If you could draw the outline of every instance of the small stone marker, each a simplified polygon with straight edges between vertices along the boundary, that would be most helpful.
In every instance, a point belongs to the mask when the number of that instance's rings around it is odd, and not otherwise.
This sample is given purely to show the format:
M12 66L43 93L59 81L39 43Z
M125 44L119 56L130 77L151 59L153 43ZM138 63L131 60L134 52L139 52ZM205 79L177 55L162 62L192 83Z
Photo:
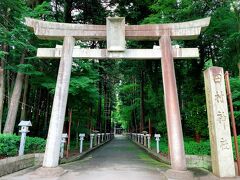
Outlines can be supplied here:
M29 131L28 129L31 125L32 127L31 121L22 121L17 125L21 127L22 128L18 131L21 132L21 137L19 151L19 156L24 155L24 150L26 139L26 135Z
M94 146L98 145L97 144L97 133L94 133Z
M64 154L64 145L66 142L67 137L68 139L68 134L67 133L63 133L62 135L60 149L60 158L63 158Z
M145 143L144 142L144 134L141 134L141 144Z
M79 134L80 140L80 153L82 153L83 146L83 142L85 135L85 133L81 133Z
M101 133L98 133L97 136L97 143L99 146L100 143Z
M102 140L100 141L104 142L104 133L101 133L102 137Z
M154 136L156 139L156 147L157 153L161 152L159 150L159 143L161 135L159 134L155 134Z
M147 144L149 150L151 147L151 134L147 134L146 137L147 135Z
M214 174L220 177L235 177L235 169L233 156L231 136L228 111L226 95L225 87L224 78L223 68L219 67L212 67L204 71L205 89L207 106L208 118L209 135L210 137L211 147L212 169Z
M109 138L110 133L106 133L107 137L107 141L110 140L110 136Z
M90 149L94 148L93 147L93 144L94 134L90 134Z

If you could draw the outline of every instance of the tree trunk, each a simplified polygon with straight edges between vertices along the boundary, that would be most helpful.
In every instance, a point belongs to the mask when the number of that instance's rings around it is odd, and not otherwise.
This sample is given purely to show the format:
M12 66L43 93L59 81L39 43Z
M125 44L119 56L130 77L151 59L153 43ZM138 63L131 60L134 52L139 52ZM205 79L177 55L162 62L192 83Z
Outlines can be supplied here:
M2 131L2 120L3 112L4 104L5 94L4 79L4 58L0 63L0 135ZM7 51L7 47L4 43L3 45L3 51L5 52Z
M138 125L136 115L136 109L135 107L133 111L134 115L134 120L135 128L135 132L138 132ZM135 103L136 91L137 90L135 86L134 85L133 98L133 107ZM134 84L136 85L136 77L134 80Z
M92 104L89 109L89 125L88 130L89 128L89 134L91 134L92 130L92 119L93 109Z
M37 97L36 100L35 112L35 116L34 120L35 119L36 135L39 136L41 130L40 127L40 123L41 117L40 119L41 111L41 103L42 93L42 89L40 89L36 96Z
M96 126L97 126L96 128L100 131L101 131L102 121L102 81L101 74L100 74L99 83L98 85L99 91L98 107L97 121ZM101 73L101 69L99 69L99 74L100 72ZM100 64L101 66L101 63Z
M25 77L24 84L24 90L22 103L21 112L20 120L26 120L26 103L27 99L28 87L28 82L29 76L26 75Z
M152 130L151 119L149 117L149 134L151 135L152 134Z
M144 129L144 121L145 117L144 110L144 73L145 72L141 71L141 116L140 129L141 127L140 131L141 133Z
M239 76L240 79L240 61L238 64Z
M0 68L0 134L2 131L2 117L3 113L4 101L4 92L5 94L4 89L4 72L3 67L2 69L3 63Z
M196 131L195 132L195 141L198 143L200 143L201 139L201 135Z
M72 22L72 18L71 14L72 8L73 0L65 0L64 11L64 19L65 23L71 23Z
M9 108L5 125L4 130L3 132L12 134L13 133L16 120L17 113L18 109L19 102L21 95L22 88L24 75L22 73L18 72L17 75L13 91L10 102L10 104ZM22 64L24 63L25 53L24 51L21 57L20 64Z
M43 128L43 132L46 136L47 134L48 125L49 119L49 113L50 109L49 109L51 100L51 96L50 93L47 92L46 106L45 110L44 123Z

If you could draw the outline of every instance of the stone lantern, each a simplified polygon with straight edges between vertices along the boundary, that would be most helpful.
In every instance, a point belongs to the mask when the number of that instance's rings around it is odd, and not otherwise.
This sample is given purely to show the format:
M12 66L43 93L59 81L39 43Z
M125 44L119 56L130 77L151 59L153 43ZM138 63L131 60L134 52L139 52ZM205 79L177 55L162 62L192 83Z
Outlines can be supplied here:
M66 142L67 137L68 139L68 134L67 133L63 133L62 135L60 149L60 157L63 158L64 154L64 146Z
M90 136L90 149L94 148L93 147L93 141L95 134L91 133Z
M146 131L142 131L143 135L143 145L146 146L147 146L147 136L146 136L148 132Z
M22 128L18 131L21 132L21 138L19 150L19 156L23 155L24 154L24 150L26 138L26 135L29 131L29 127L32 126L31 121L22 121L17 125L21 127Z
M156 139L156 143L157 153L159 153L159 143L161 135L159 134L155 134L154 136Z
M79 134L80 144L80 153L82 153L83 144L84 136L85 138L85 133L81 133Z

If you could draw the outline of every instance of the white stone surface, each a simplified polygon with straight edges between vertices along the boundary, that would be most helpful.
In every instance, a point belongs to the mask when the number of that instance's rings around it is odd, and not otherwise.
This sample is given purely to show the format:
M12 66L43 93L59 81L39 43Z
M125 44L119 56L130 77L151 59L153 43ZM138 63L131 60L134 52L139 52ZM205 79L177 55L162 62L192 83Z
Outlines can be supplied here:
M81 133L79 134L80 146L80 153L82 153L83 146L83 142L85 135L85 133Z
M93 144L94 134L90 134L90 149L93 148Z
M182 40L195 39L199 36L200 32L208 26L210 22L210 18L205 18L197 20L191 21L178 23L158 24L136 25L125 25L125 36L127 40L159 40L160 37L164 35L169 35L173 39L180 39ZM49 40L58 39L62 39L66 36L71 36L77 39L84 40L106 40L106 36L107 34L105 25L97 25L77 24L50 22L28 18L25 18L25 23L28 27L32 28L34 32L39 38L44 39L51 39Z
M99 132L97 135L97 143L99 146L100 142L101 134Z
M110 51L117 52L126 50L125 49L125 43L126 45L125 38L125 18L119 17L109 17L105 20L107 21L106 25L107 23L106 29L107 27L107 50Z
M60 151L60 158L63 158L64 156L64 148L66 141L66 140L68 137L67 133L63 133L61 138Z
M22 121L17 125L20 126L32 126L32 125L31 121Z
M211 148L212 168L214 174L220 177L235 177L235 171L233 155L232 146L230 127L229 120L228 109L226 95L223 68L219 67L212 67L204 71L205 88L206 98L208 117L209 137L210 135Z
M104 135L106 134L102 133L101 132L102 138L102 140L100 141L104 142Z
M146 137L147 135L147 144L149 150L151 147L151 134L147 134Z
M69 84L71 72L72 62L72 54L74 46L75 40L73 37L68 37L68 36L64 38L63 49L63 51L60 62L57 80L55 93L54 98L52 109L48 134L47 141L44 158L43 165L43 167L54 167L58 166L59 156L59 152L61 140L61 136L63 129L63 125L65 117L66 107L68 95Z
M159 143L161 135L160 134L156 134L154 135L156 142L156 150L158 154L160 152Z
M24 155L24 151L26 139L26 136L27 132L30 132L28 131L20 131L21 133L21 137L19 149L19 156L20 156Z
M73 51L73 58L90 59L125 59L146 60L151 60L156 59L158 60L162 58L162 54L160 50L158 49L127 49L123 52L109 52L105 49L81 49L77 47L75 47ZM173 48L173 58L176 59L194 59L199 58L199 53L198 48ZM62 48L58 46L58 48L38 48L37 53L37 57L42 58L52 58L59 59L61 56L62 52Z

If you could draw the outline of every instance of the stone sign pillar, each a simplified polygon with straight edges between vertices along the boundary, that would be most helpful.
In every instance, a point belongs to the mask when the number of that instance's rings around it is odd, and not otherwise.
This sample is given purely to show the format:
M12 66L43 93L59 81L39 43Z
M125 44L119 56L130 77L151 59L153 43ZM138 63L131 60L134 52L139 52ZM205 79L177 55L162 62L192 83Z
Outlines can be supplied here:
M230 127L227 102L226 95L223 68L219 67L212 67L204 71L205 88L207 108L209 133L211 145L211 149L212 169L214 174L220 177L235 177L235 171L233 155L232 146Z
M54 98L52 110L50 122L48 134L46 148L44 156L43 165L43 167L47 167L49 168L56 167L58 166L59 156L59 152L61 141L61 137L63 129L63 125L65 116L68 93L70 79L72 63L72 54L75 42L75 38L66 36L64 39L63 45L63 49L60 62L58 74L56 86Z

